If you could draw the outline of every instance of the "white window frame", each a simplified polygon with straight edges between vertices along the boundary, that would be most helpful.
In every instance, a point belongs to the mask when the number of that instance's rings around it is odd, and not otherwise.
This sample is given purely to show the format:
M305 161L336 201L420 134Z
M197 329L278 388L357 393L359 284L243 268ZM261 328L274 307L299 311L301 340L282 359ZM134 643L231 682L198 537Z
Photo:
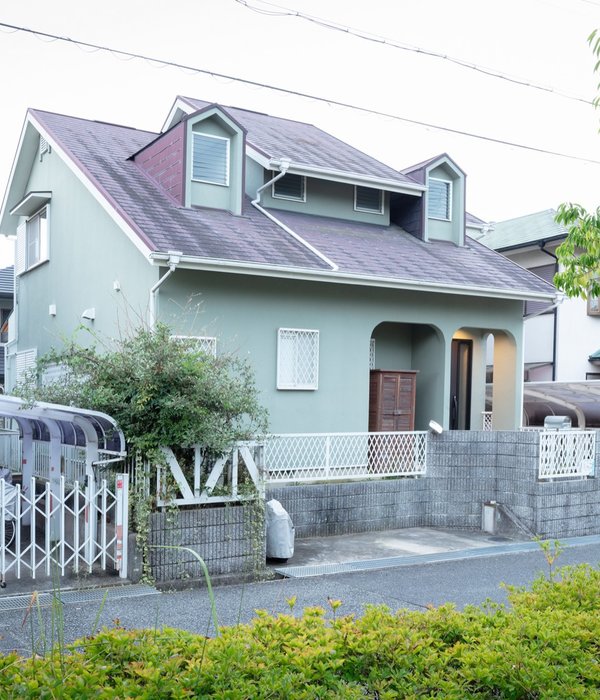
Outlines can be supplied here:
M358 212L364 212L374 214L382 215L384 212L384 195L383 191L377 188L373 188L364 186L354 185L354 210ZM359 207L357 203L358 195L358 191L359 187L363 189L369 189L378 192L379 196L379 208L375 209L363 207Z
M191 166L192 170L192 181L199 182L220 186L229 186L230 176L230 139L226 137L223 137L202 132L192 132L192 162ZM225 162L225 182L221 182L213 179L205 179L194 176L194 155L196 151L196 137L200 137L217 140L224 141L226 145Z
M317 390L319 377L319 331L314 329L284 328L279 328L277 338L277 390ZM298 355L299 351L298 344L301 338L311 338L313 345L312 365L309 369L310 376L308 381L301 381ZM294 366L290 367L285 365L286 359L282 348L284 340L295 338L294 359Z
M198 349L216 358L217 352L217 338L210 336L201 336L179 335L171 335L170 338L174 340L194 341L199 345Z
M280 180L273 182L271 188L271 195L273 199L278 199L301 202L306 202L306 176L295 173L286 173L286 175L293 175L301 178L302 188L302 196L300 197L278 194L276 192L276 188L280 181ZM277 174L273 171L273 178ZM282 180L285 178L285 174L284 177L280 179Z
M49 260L49 205L47 204L28 217L26 221L20 224L17 229L17 237L15 261L15 274L18 275L35 268ZM32 262L30 254L31 246L31 239L30 234L32 229L33 223L36 219L45 221L44 226L38 224L38 251L37 258Z
M453 184L451 180L446 180L442 178L437 178L431 177L429 179L429 183L436 182L443 183L447 189L447 216L440 216L432 214L430 210L431 202L429 196L427 205L428 209L428 218L437 220L448 221L452 221L452 206Z

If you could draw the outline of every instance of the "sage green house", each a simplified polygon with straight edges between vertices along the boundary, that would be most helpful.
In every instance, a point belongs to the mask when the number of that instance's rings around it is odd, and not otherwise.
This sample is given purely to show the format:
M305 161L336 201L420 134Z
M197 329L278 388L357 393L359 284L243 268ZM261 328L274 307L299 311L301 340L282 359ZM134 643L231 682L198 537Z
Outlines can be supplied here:
M523 300L552 304L555 288L466 235L483 227L483 222L465 213L466 177L445 153L400 173L309 124L185 98L177 98L159 134L35 110L28 111L0 217L0 234L17 235L15 310L11 318L7 358L8 390L26 367L82 324L111 337L141 323L166 322L174 335L193 336L211 353L236 352L252 362L264 405L269 409L271 429L275 433L358 432L369 430L370 370L406 371L415 375L414 428L423 430L432 419L446 427L481 429L485 395L487 336L494 334L494 427L510 429L521 425Z

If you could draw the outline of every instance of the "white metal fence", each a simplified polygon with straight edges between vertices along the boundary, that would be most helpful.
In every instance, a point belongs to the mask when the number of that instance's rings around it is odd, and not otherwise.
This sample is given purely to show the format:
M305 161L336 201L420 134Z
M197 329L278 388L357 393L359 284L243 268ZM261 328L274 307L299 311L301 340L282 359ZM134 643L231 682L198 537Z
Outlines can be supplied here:
M427 432L400 432L284 434L270 436L264 443L264 461L267 480L272 483L284 483L304 481L322 481L336 479L356 479L423 475L426 470L426 456Z
M70 487L62 476L59 486L53 490L50 483L31 478L30 484L13 486L0 479L0 576L3 584L8 573L19 580L25 574L35 579L38 574L49 576L56 572L60 575L70 572L91 571L95 565L103 570L116 569L121 577L125 577L127 568L128 508L128 480L126 475L118 475L112 490L106 481L82 487L77 482Z
M596 431L556 430L556 431L539 431L539 468L538 475L540 479L548 479L574 477L582 478L594 475L595 467Z

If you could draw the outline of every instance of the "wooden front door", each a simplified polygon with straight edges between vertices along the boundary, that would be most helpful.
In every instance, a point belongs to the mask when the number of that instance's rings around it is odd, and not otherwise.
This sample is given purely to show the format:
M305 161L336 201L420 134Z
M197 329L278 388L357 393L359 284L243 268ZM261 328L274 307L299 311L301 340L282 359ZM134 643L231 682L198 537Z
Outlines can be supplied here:
M416 371L397 371L371 370L370 378L369 431L414 431L415 394L416 384Z

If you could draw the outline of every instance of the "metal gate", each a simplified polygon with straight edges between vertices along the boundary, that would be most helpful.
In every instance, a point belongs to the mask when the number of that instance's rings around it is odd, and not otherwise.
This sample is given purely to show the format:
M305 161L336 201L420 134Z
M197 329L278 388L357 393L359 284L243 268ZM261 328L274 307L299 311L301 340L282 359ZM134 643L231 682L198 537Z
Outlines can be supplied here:
M19 579L24 576L57 575L63 576L70 573L116 570L121 578L127 577L128 506L128 474L118 474L111 485L105 480L97 482L90 479L86 485L67 485L63 476L55 486L44 480L32 478L28 485L10 485L0 478L0 585L4 586L7 577Z

